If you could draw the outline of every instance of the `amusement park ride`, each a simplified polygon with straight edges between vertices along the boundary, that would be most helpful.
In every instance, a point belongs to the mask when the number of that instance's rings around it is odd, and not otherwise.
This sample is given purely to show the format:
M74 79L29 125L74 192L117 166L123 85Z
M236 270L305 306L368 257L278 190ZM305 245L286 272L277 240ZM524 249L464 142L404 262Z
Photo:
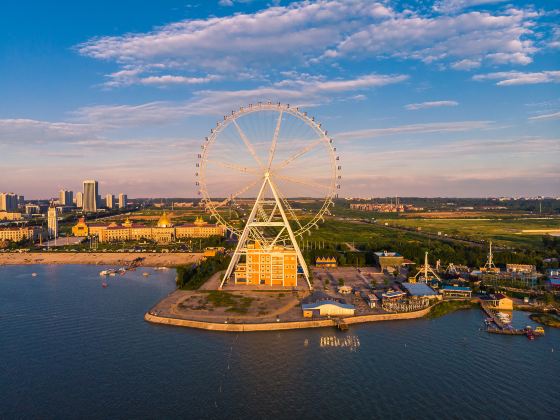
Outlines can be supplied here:
M223 117L205 140L197 164L197 185L206 209L217 222L225 226L238 240L234 253L220 284L220 289L228 282L244 258L247 270L251 270L246 251L257 246L270 255L279 250L288 250L297 256L297 272L303 275L308 285L312 289L308 269L297 240L324 220L339 188L341 166L332 140L319 122L297 108L286 104L268 102L248 105ZM239 206L241 225L227 216L226 210L236 204L236 199L252 206L247 218ZM301 203L310 198L320 199L320 206L314 210L301 208ZM275 271L282 277L285 268L271 267L261 269L269 275ZM300 209L294 206L294 201L299 201Z

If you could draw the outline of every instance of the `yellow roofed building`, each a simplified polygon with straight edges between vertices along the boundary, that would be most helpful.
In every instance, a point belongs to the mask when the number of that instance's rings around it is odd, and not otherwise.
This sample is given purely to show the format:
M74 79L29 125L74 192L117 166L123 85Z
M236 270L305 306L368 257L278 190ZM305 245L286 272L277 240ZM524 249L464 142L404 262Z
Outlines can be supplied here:
M337 263L336 258L332 257L317 257L315 263L316 267L329 268L335 268L337 267Z

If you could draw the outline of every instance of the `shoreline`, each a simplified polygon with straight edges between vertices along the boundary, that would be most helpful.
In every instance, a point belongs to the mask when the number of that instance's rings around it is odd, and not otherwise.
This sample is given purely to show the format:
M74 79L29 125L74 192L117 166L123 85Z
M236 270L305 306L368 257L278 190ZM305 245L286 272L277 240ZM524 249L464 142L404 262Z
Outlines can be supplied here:
M260 323L250 322L245 323L237 322L220 322L222 323L207 321L158 315L153 311L163 302L160 302L144 315L144 320L151 323L163 325L167 325L179 327L200 329L212 331L233 332L244 332L267 331L288 330L312 328L337 327L338 323L338 319L327 319L303 320L276 322L264 322ZM359 315L348 317L341 317L339 320L348 325L362 323L388 321L415 319L425 317L431 310L436 305L417 311L402 313L394 313L363 315ZM165 300L175 293L172 292Z
M181 265L194 263L198 261L203 257L203 253L135 253L115 252L111 253L99 252L86 253L60 252L34 252L32 253L0 253L0 266L9 265L60 264L110 265L121 266L125 266L129 264L137 258L144 258L136 265L151 267L175 267Z

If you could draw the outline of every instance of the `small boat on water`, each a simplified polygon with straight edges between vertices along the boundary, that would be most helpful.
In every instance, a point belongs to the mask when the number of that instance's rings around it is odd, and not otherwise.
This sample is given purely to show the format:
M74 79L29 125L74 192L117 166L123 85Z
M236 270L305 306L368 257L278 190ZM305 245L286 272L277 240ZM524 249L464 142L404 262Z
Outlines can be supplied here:
M102 286L103 288L107 288L108 287L108 283L104 282L103 281Z
M32 277L36 277L37 275L38 274L34 272L30 275L32 275Z
M150 273L146 272L145 273L144 271L143 276L150 276Z
M511 322L511 317L507 314L502 312L498 312L496 315L497 317L502 323L507 324Z
M545 331L543 327L541 326L539 326L534 329L534 334L537 335L544 335L545 333Z
M108 270L104 270L99 273L100 276L115 276L118 271L119 270L113 269L106 269Z

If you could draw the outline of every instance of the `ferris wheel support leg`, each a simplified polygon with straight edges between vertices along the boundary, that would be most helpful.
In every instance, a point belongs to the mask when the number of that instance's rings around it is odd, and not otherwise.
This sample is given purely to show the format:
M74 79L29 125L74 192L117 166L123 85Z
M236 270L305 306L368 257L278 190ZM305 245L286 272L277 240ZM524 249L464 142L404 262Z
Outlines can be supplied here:
M297 257L298 261L301 266L304 273L304 276L307 282L309 289L313 291L313 287L310 281L307 265L304 259L288 220L285 213L275 186L271 179L267 175L266 179L270 186L272 192L276 201L276 204L281 215L287 231L293 246L296 252Z
M242 243L246 242L241 240L241 236L240 238L237 245L231 260L219 286L219 290L222 290L224 284L231 276L238 262L241 255L242 249ZM242 237L246 234L244 230Z
M258 194L254 205L248 219L248 223L246 224L242 233L238 240L237 246L219 287L219 290L222 290L224 284L231 276L238 262L248 238L251 227L251 223L254 219L259 205L259 200L260 200L267 182L267 179L265 179L262 185Z

